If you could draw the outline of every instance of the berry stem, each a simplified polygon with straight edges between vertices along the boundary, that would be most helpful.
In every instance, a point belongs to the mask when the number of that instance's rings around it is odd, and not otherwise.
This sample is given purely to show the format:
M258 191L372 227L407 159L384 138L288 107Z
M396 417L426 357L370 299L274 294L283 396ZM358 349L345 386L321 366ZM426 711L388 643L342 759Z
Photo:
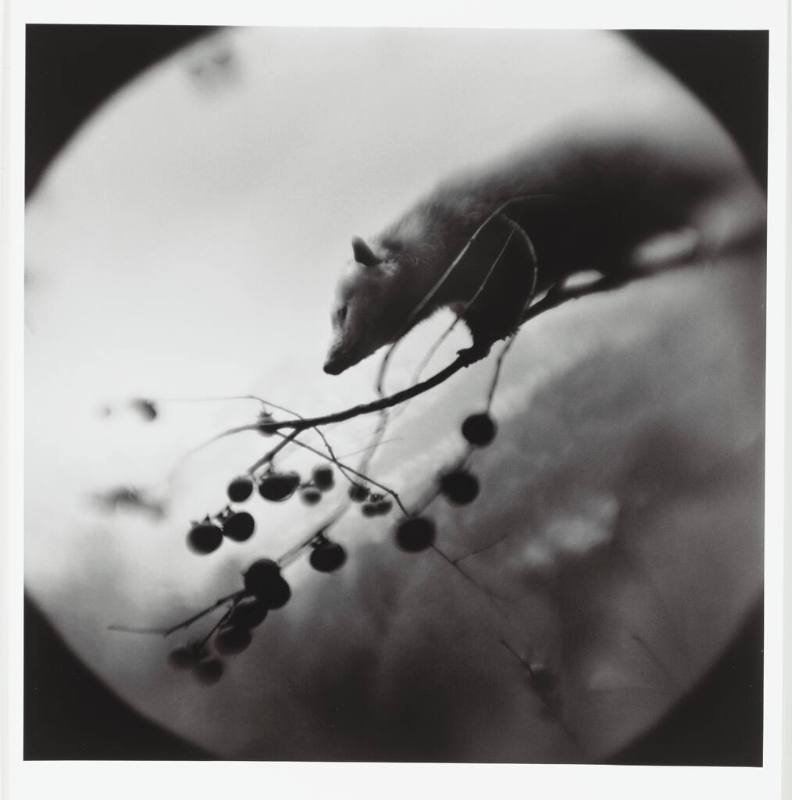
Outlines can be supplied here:
M198 648L201 649L206 646L214 633L228 619L236 605L237 600L235 600L217 622L212 627L201 641Z
M494 373L492 378L487 396L486 407L486 413L490 412L496 390L500 379L502 367L505 358L512 346L517 336L517 331L509 337L509 338L501 350L497 358Z
M185 620L161 632L163 636L168 636L177 631L186 628L224 604L231 602L236 602L245 595L245 590L237 590L237 591L218 599L216 602Z
M280 442L252 465L246 472L252 477L256 470L263 466L272 462L276 455L298 436L301 431L297 429L293 429L288 435L284 435L281 442Z
M295 560L305 548L309 547L315 540L326 535L326 534L346 512L351 503L347 502L340 506L334 514L316 530L308 536L303 539L283 554L277 559L277 563L281 568L287 566Z
M393 497L394 500L405 515L410 516L402 502L397 492L371 478L365 474L325 454L314 447L291 437L294 444L307 450L322 458L334 463L342 472L346 471L364 481L380 489ZM288 438L284 436L284 441Z

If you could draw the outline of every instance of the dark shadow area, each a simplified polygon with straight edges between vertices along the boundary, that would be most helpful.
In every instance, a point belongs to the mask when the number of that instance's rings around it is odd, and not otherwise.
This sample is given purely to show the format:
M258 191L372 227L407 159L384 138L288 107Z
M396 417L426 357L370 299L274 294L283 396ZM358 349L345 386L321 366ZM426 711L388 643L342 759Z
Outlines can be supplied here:
M27 26L26 135L26 195L33 193L44 171L81 124L112 93L156 61L215 28L185 27L31 25ZM25 600L24 695L25 732L23 753L26 759L198 760L212 757L138 716L77 660L32 602ZM762 765L763 638L763 607L759 604L720 661L690 694L654 729L610 761L615 764ZM760 31L635 31L626 35L687 85L710 108L732 134L761 185L767 186L767 88L768 34Z
M627 37L663 66L692 91L715 115L738 143L756 179L765 190L767 186L768 122L768 79L769 35L767 31L700 31L688 30L666 31L645 30L626 32Z
M26 197L32 193L48 164L68 141L80 125L110 95L145 69L181 47L216 29L205 26L28 25L26 29L25 154L25 185Z
M762 766L763 719L762 715L764 608L760 603L752 612L739 634L709 673L656 727L609 761L613 764L699 766Z
M205 760L211 758L208 754L168 733L139 715L104 686L71 652L32 602L26 598L24 606L24 758L28 760Z

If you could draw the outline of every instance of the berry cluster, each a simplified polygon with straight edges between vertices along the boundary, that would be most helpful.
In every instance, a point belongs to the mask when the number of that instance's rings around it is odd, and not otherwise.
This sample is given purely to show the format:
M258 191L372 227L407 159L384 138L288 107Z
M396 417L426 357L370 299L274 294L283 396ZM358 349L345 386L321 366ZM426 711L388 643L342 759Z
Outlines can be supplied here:
M361 504L361 511L364 516L369 517L382 516L386 515L391 511L393 504L391 500L381 493L370 492L367 486L360 484L352 484L349 489L348 494L350 499L354 502Z
M204 640L196 640L171 650L168 658L170 665L177 669L189 669L200 683L210 685L219 681L225 670L224 662L220 656L233 656L245 650L252 642L253 630L265 620L269 612L283 608L291 598L291 587L283 577L280 565L272 559L262 558L253 562L243 575L243 589L229 598L230 606L218 624ZM309 559L312 567L318 571L327 573L335 571L346 562L346 551L341 545L328 539L325 534L318 534L310 544L312 551Z
M218 549L225 538L238 542L245 542L253 535L255 528L255 521L252 515L247 512L232 511L228 506L214 517L215 522L207 515L201 523L193 523L187 537L188 547L197 554L208 554Z
M215 684L223 675L225 663L221 657L239 654L251 644L254 629L263 622L269 612L283 607L291 598L291 588L281 574L282 566L303 549L310 549L309 564L317 572L330 573L341 568L348 560L345 547L327 537L327 531L341 514L278 562L268 558L261 558L253 562L243 575L243 588L225 600L229 606L220 621L204 640L178 647L170 653L169 662L177 669L189 669L198 681L205 684ZM270 460L265 471L257 476L253 472L233 478L227 487L227 496L232 503L243 503L251 497L255 488L263 499L272 502L284 502L298 492L305 505L316 505L335 484L334 468L328 464L317 465L306 482L297 471L277 471ZM489 445L496 436L496 425L488 411L468 416L461 425L461 432L468 445L468 454L462 462L438 474L435 494L455 505L469 504L479 495L479 481L464 465L473 449ZM255 522L251 514L226 506L220 513L193 525L187 536L189 548L197 553L208 554L217 549L225 538L238 542L245 542L254 534ZM404 552L416 553L435 546L436 526L432 519L419 513L408 514L396 494L388 490L405 514L394 529L395 544ZM344 466L333 460L351 481L347 494L350 501L359 505L364 517L386 516L393 508L393 500L384 493L372 491L368 484L372 480L358 472L360 480L351 480ZM258 422L268 436L266 425L273 421L269 417Z
M255 532L255 520L249 512L235 511L227 507L213 518L207 515L201 523L193 522L187 537L188 547L195 553L205 555L217 550L225 537L237 542L246 542ZM258 492L264 499L274 502L285 501L299 489L301 498L307 505L314 505L321 501L322 493L334 488L334 471L329 465L318 465L313 471L311 480L303 484L298 472L280 472L270 469L258 481ZM252 495L255 485L253 476L237 476L227 486L227 497L234 503L243 503Z
M400 521L395 530L395 538L397 546L404 551L412 553L422 551L434 545L436 534L436 525L430 518L416 515L407 517ZM479 481L467 468L459 466L440 473L438 481L438 492L454 505L465 505L475 500L479 492ZM483 412L468 416L462 424L461 433L471 447L484 447L494 440L496 433L496 425L489 413Z

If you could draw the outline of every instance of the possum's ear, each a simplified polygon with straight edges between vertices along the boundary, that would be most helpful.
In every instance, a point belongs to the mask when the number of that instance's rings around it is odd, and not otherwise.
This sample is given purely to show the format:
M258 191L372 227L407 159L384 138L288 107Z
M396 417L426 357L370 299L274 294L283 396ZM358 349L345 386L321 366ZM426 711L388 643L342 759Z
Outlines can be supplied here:
M356 262L366 267L371 267L379 265L380 261L363 239L355 236L352 240L353 255Z

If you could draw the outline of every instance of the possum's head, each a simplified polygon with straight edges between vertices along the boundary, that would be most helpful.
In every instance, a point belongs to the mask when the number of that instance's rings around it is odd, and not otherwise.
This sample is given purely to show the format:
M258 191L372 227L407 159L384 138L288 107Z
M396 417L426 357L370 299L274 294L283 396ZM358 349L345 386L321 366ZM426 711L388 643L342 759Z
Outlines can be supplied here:
M382 346L395 340L404 317L399 301L399 266L389 258L387 254L378 255L361 239L356 237L352 242L354 260L337 287L336 298L331 317L333 339L323 368L326 373L336 376L373 353Z

